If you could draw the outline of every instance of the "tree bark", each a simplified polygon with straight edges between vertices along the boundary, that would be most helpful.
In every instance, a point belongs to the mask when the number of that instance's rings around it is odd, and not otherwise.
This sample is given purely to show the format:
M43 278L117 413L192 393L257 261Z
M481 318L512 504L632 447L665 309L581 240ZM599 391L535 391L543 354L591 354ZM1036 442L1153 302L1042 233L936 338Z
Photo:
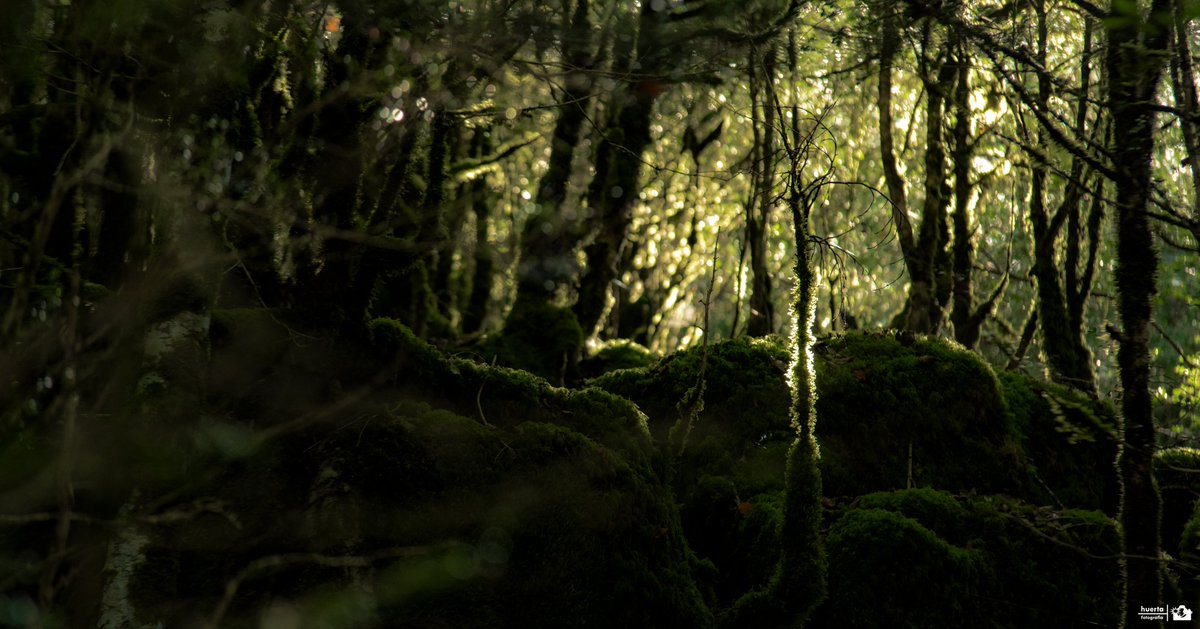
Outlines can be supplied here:
M592 335L605 309L610 282L618 276L617 264L632 217L632 210L639 193L643 151L651 143L650 124L654 101L660 86L650 81L630 81L623 90L614 95L615 122L606 131L598 146L596 173L589 187L588 202L594 221L595 237L593 242L585 248L586 270L581 279L576 303L573 310L586 337ZM661 61L652 54L659 22L666 18L667 11L654 11L651 3L643 3L636 35L625 35L626 39L618 42L619 48L616 67L618 73L629 72L635 59L640 64L639 73L653 75L655 64Z
M581 232L578 217L565 211L567 189L571 177L573 160L590 100L591 89L586 72L591 66L589 0L577 0L573 13L564 1L564 22L571 13L569 25L564 28L562 55L572 73L567 77L560 111L551 140L551 154L548 161L548 169L539 182L536 198L537 213L528 219L523 229L517 273L517 300L551 300L559 288L572 282L578 271L574 255Z
M1057 259L1057 241L1073 206L1078 207L1081 190L1076 183L1083 174L1081 159L1073 160L1071 180L1067 182L1062 206L1051 216L1046 206L1046 183L1048 166L1036 156L1031 175L1030 218L1034 241L1034 261L1032 273L1036 281L1038 316L1043 348L1051 377L1054 381L1081 391L1093 397L1097 396L1095 376L1091 366L1091 355L1082 336L1082 318L1073 323L1067 298L1083 295L1078 286L1064 280ZM1040 65L1045 65L1048 33L1044 0L1040 0L1035 8L1038 18L1038 45L1036 57ZM1038 73L1037 107L1048 112L1052 87L1048 75ZM1048 155L1050 148L1047 132L1039 133L1038 144L1042 156ZM1067 255L1068 278L1074 278L1077 256ZM1076 120L1076 133L1083 135L1086 110L1077 110L1081 117ZM1087 83L1085 79L1079 108L1085 107ZM1077 232L1067 238L1079 238ZM1082 314L1082 301L1078 309Z
M1164 69L1171 22L1172 0L1153 0L1148 17L1144 19L1135 4L1114 3L1106 28L1108 37L1106 61L1109 77L1109 105L1113 126L1112 141L1113 163L1116 173L1117 249L1116 279L1121 327L1117 357L1122 388L1121 405L1122 448L1116 460L1122 486L1119 518L1123 533L1125 578L1123 623L1134 623L1139 605L1153 605L1162 600L1162 568L1159 556L1161 500L1153 474L1153 457L1156 446L1150 382L1149 334L1158 263L1154 240L1146 211L1151 192L1155 125L1154 99Z
M775 332L771 274L768 267L766 228L770 221L774 202L775 160L775 105L767 94L773 94L771 88L774 72L774 46L759 58L752 49L750 55L750 73L752 120L755 142L754 197L746 204L747 240L750 255L751 287L749 303L750 310L747 323L747 334L752 337L761 337ZM762 77L758 76L761 67ZM758 113L761 106L761 119Z

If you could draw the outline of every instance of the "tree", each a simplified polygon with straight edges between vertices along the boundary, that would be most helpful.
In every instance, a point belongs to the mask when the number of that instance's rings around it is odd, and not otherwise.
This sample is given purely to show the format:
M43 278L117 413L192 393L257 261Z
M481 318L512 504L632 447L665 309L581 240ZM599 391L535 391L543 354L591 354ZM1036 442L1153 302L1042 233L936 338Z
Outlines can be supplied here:
M1111 148L1115 174L1117 237L1117 261L1116 278L1121 329L1116 333L1121 386L1122 447L1117 464L1122 484L1120 516L1124 538L1126 624L1131 621L1140 601L1161 600L1162 578L1160 531L1161 503L1152 468L1156 442L1150 379L1150 331L1158 265L1154 238L1147 213L1152 192L1151 167L1155 138L1155 100L1166 64L1173 4L1170 0L1154 0L1145 16L1135 3L1115 2L1106 22L1107 44L1105 62L1109 78L1108 101L1113 127Z

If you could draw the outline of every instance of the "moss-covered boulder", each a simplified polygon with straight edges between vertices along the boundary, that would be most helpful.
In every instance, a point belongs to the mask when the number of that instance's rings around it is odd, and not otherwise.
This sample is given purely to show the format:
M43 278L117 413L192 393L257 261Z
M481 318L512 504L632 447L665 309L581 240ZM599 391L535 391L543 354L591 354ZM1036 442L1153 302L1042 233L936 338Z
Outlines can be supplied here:
M1011 499L995 497L955 497L945 492L917 489L866 495L840 511L828 532L827 544L829 564L829 596L813 620L816 627L1036 627L1116 624L1120 608L1119 567L1115 559L1120 547L1114 521L1096 512L1039 508Z
M174 489L164 495L150 484L127 500L109 538L110 555L103 568L106 617L133 624L331 627L708 627L714 620L699 580L712 581L712 568L688 549L672 492L659 478L645 417L629 402L597 389L558 390L528 373L447 357L393 321L372 323L370 349L341 341L342 358L319 363L327 344L316 337L267 336L263 346L248 346L245 376L270 390L306 362L310 371L366 384L360 388L323 387L306 393L307 413L272 418L270 401L233 383L222 384L230 398L222 409L196 409L206 416L172 444ZM218 348L239 347L238 330L278 331L268 318L247 311L217 324Z
M1156 453L1154 460L1155 475L1162 498L1162 518L1161 522L1162 548L1169 553L1174 553L1181 548L1185 528L1192 518L1200 493L1200 449L1181 447L1164 449Z
M392 392L475 418L485 425L510 428L527 421L558 424L576 431L616 451L638 469L649 469L656 452L648 429L646 416L630 401L598 388L566 389L553 386L543 379L524 371L501 367L493 367L445 355L419 339L405 326L390 319L377 319L370 324L373 356L387 365L388 374L383 376L394 388Z
M1111 514L1116 514L1118 495L1115 467L1117 448L1115 411L1110 404L1090 399L1080 392L1049 382L1038 380L1018 372L1003 371L997 374L1012 419L1012 423L1035 479L1061 503L1070 507L1101 510Z
M648 349L634 342L624 339L615 339L604 342L594 351L580 362L578 376L585 379L593 378L612 371L647 367L656 361L655 355Z
M516 303L508 315L503 330L488 337L474 352L482 357L486 362L530 372L561 386L571 375L581 355L585 335L571 309L540 301L523 300Z
M978 356L948 341L882 333L850 333L821 340L814 348L817 370L817 429L825 494L835 496L901 488L911 484L953 490L1030 495L1038 490L1031 476L995 375ZM736 489L745 496L775 489L767 479L781 479L783 456L793 434L788 422L789 394L785 377L789 357L785 341L774 338L762 340L738 339L676 353L645 369L616 371L592 380L592 384L633 400L648 414L652 433L662 441L670 427L685 418L679 404L699 382L702 359L705 365L704 403L681 463L683 475L743 475Z
M282 422L224 418L207 421L189 436L187 452L176 451L194 477L167 501L151 505L135 499L126 505L129 515L168 512L176 516L122 519L113 539L112 597L132 622L181 626L207 622L217 626L274 626L302 619L302 626L367 627L506 627L711 626L712 617L696 576L710 579L711 566L699 561L687 546L672 493L657 477L646 420L631 403L599 390L566 391L521 371L484 366L445 356L393 321L377 321L372 326L372 349L342 348L358 358L356 371L344 375L376 374L369 388L329 397L308 415ZM259 374L261 386L277 386L269 369Z
M746 497L782 489L787 446L794 436L788 418L790 395L784 377L788 356L785 341L773 337L764 339L741 338L676 352L645 368L613 371L592 380L589 384L633 401L647 414L650 429L657 442L666 442L673 427L691 425L676 473L676 484L685 496L693 484L706 475L730 478L739 496ZM701 365L705 376L701 404L689 404L701 383Z
M908 486L1022 495L1031 490L1025 463L993 371L975 354L945 340L884 333L849 333L828 338L813 348L818 360L817 438L821 446L823 482L827 496L852 496Z
M778 557L776 503L783 490L787 451L793 437L788 418L789 393L784 378L788 356L785 342L778 338L756 339L743 338L677 352L646 368L611 371L589 383L636 402L647 414L652 434L659 443L666 443L673 427L692 427L671 472L685 532L698 556L713 561L717 570L712 583L718 606L730 605L747 592L764 584ZM705 378L701 404L691 404L701 382L701 364Z

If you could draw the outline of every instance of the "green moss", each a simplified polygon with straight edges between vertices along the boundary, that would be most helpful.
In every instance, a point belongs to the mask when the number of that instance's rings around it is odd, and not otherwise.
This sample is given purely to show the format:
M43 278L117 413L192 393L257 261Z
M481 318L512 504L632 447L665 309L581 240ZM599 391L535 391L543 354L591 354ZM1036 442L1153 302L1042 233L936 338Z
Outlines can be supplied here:
M1200 603L1200 501L1193 507L1192 516L1183 528L1183 532L1180 536L1180 547L1178 547L1178 556L1181 560L1172 565L1172 573L1177 576L1177 581L1185 600L1195 609L1194 603ZM1163 550L1167 552L1174 550L1164 545Z
M594 377L617 370L642 368L651 365L655 360L655 356L647 348L626 339L607 340L598 349L580 363L580 376L586 378Z
M1154 469L1162 499L1162 517L1161 521L1162 547L1169 553L1181 547L1185 529L1192 518L1197 500L1200 495L1200 449L1179 447L1163 450L1156 453L1154 459Z
M945 538L958 543L966 543L965 532L969 530L968 523L969 515L966 509L948 493L926 488L890 492L880 492L866 495L858 499L857 507L863 509L880 509L897 513L913 519Z
M567 426L528 421L512 426L492 426L418 400L391 403L388 413L352 411L345 421L315 425L287 434L222 468L216 476L194 488L202 495L220 496L222 511L157 527L137 582L154 581L145 591L178 602L180 591L208 611L228 580L255 559L266 555L320 552L330 555L363 555L411 548L398 559L347 571L308 562L286 563L246 578L223 625L250 625L268 606L283 603L317 617L349 625L479 627L515 622L531 627L608 626L709 626L713 622L694 575L705 569L686 546L673 497L646 466L634 468L615 450ZM146 605L169 625L193 611L187 606Z
M444 355L419 339L406 327L392 320L376 319L370 326L373 349L377 356L390 358L395 383L405 399L419 399L495 427L512 427L527 421L557 424L577 431L619 452L630 464L648 469L654 452L644 415L628 400L596 388L569 390L551 386L544 380L525 371L485 365Z
M829 338L814 348L818 365L817 436L821 449L821 467L827 496L850 496L907 486L910 470L913 486L963 491L998 492L1027 495L1033 486L994 374L978 356L948 341L882 333L849 333Z
M789 357L785 345L778 338L760 339L740 338L711 344L707 350L706 366L705 409L698 421L692 439L701 439L708 434L726 435L737 442L751 444L768 435L779 433L791 434L787 418L790 397L783 379ZM590 384L635 401L648 415L653 433L662 440L679 415L678 404L698 382L704 347L694 347L669 355L648 368L610 372L592 380Z
M486 361L536 374L554 383L562 384L580 359L584 338L584 333L571 309L540 301L519 301L512 309L501 332L491 336L476 350Z
M916 628L969 626L979 619L972 603L978 596L978 564L982 562L981 552L951 545L917 520L898 513L881 509L856 509L843 516L829 533L827 544L829 563L828 577L830 596L820 612L820 618L844 627L911 627Z
M817 613L817 626L864 626L952 627L985 624L996 627L1071 626L1082 624L1114 625L1120 605L1119 540L1114 522L1099 512L1036 507L1014 499L995 497L954 497L944 492L922 489L879 493L863 497L832 524L828 536L830 598Z
M1091 400L1078 391L1053 383L1036 380L1020 373L1006 371L998 374L1013 425L1034 474L1065 505L1115 513L1117 504L1117 478L1112 469L1116 458L1115 415L1111 405Z

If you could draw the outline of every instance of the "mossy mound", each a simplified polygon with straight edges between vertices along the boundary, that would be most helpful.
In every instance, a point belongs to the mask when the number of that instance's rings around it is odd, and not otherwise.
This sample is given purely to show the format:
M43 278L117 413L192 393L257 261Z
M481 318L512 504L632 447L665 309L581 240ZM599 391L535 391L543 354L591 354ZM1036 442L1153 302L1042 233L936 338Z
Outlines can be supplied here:
M357 352L358 372L377 374L371 391L324 400L324 410L288 423L266 422L264 431L241 421L212 420L196 431L186 461L195 478L175 500L199 513L147 527L130 522L118 538L139 541L129 586L138 621L181 627L220 615L218 626L259 626L274 617L304 619L304 626L375 627L504 627L710 626L713 622L695 575L711 570L688 549L671 492L657 479L645 418L629 403L599 390L565 391L520 371L483 366L444 356L392 321L374 322L372 352ZM267 369L258 376L264 386L272 386L276 371Z
M527 421L558 424L576 431L616 451L637 469L649 469L655 452L647 426L646 416L627 400L595 387L569 390L552 386L545 380L524 371L501 367L492 367L445 355L416 337L408 328L393 320L378 319L369 324L374 357L388 364L387 379L405 399L417 399L462 415L478 418L481 423L508 429Z
M1018 372L999 372L998 377L1018 438L1037 479L1063 504L1072 507L1101 510L1114 515L1117 509L1118 491L1115 467L1117 448L1115 411L1109 404L1091 400L1081 393L1053 383L1037 380Z
M596 377L605 373L622 369L630 369L646 367L654 363L656 359L655 355L643 346L625 339L616 339L604 342L599 348L586 358L581 361L579 367L579 377L586 379Z
M1200 449L1179 447L1158 451L1154 458L1155 475L1162 498L1162 518L1161 523L1162 547L1167 553L1172 553L1181 548L1185 530L1193 516L1195 506L1200 495Z
M647 414L651 432L659 442L665 442L672 427L686 424L694 407L684 401L694 399L695 388L699 386L702 361L704 365L704 387L702 408L696 416L679 464L677 484L684 492L705 475L728 477L734 481L736 491L744 497L782 489L786 449L793 436L788 419L790 396L784 377L788 355L785 342L778 338L756 339L740 338L711 344L708 348L694 347L665 357L650 367L612 371L592 380L589 384L633 401Z
M911 475L912 486L985 493L1028 494L1031 484L997 381L991 369L976 355L948 341L882 333L849 333L825 339L813 348L817 359L817 436L821 449L821 466L826 496L852 496L907 486Z
M475 350L486 362L530 372L561 386L565 383L581 356L584 339L584 333L572 310L545 302L518 301L509 314L502 331L487 338L482 345Z
M592 380L590 384L634 401L649 416L652 433L662 441L684 411L677 406L699 382L702 362L705 374L704 407L692 433L693 439L702 440L707 434L726 437L738 443L753 443L780 431L791 435L787 417L790 395L783 380L789 358L786 341L775 337L752 339L744 337L710 344L707 348L698 346L674 353L645 368L610 372Z
M886 333L848 333L823 340L814 347L817 371L817 429L825 494L850 496L907 486L911 460L912 484L952 490L1034 496L1039 491L1030 475L994 373L975 354L940 339L919 339ZM789 359L785 341L774 338L763 340L735 339L708 346L703 410L698 417L683 458L681 474L694 480L706 474L725 476L741 474L758 480L743 479L736 488L743 496L779 489L784 452L793 435L788 419L789 393L785 376ZM632 400L648 414L652 432L660 441L685 412L677 406L698 383L704 348L694 348L666 357L650 368L611 372L590 383Z
M694 409L699 407L683 450L671 472L685 533L698 556L712 561L717 570L711 581L717 606L726 606L765 582L778 557L778 497L783 493L787 451L793 435L788 418L790 394L783 378L788 358L785 342L777 338L759 339L742 338L689 349L666 357L649 367L608 372L589 383L636 402L647 414L651 431L659 443L665 443L673 426L686 426ZM694 407L680 401L693 400L704 361L703 404Z
M955 627L985 625L995 627L1110 625L1118 618L1120 606L1119 540L1114 522L1098 512L1039 508L1011 499L995 497L956 497L926 488L866 495L845 508L830 527L827 542L829 565L829 596L816 614L813 627Z

